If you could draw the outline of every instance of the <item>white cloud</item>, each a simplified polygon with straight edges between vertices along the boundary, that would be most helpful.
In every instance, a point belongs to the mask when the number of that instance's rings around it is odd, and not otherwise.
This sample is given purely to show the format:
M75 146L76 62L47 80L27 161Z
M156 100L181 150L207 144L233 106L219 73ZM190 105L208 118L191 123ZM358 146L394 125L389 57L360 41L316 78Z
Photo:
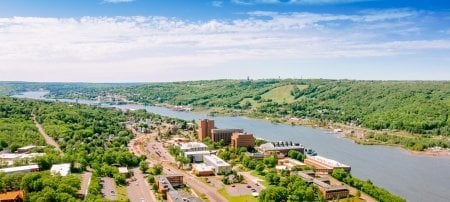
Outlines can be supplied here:
M232 2L239 5L245 5L266 4L290 4L309 5L314 5L335 4L342 4L355 3L359 2L376 1L374 0L234 0L230 1Z
M93 74L124 75L123 71L134 72L138 75L152 74L188 69L219 66L226 63L241 61L256 61L261 59L277 61L288 60L299 60L372 57L420 54L431 51L450 52L450 38L428 38L429 33L422 33L421 29L414 29L416 18L420 18L422 14L406 10L386 10L382 11L369 11L354 15L346 15L307 13L250 12L248 18L229 21L214 20L193 22L174 18L152 16L118 17L47 18L20 17L0 18L0 80L17 75L35 71L51 76L75 76L85 78L87 72ZM416 33L415 37L399 34L407 31Z
M114 3L112 4L121 3L126 3L136 1L134 0L104 0L101 2L106 3Z
M213 7L222 7L223 3L222 1L212 1L212 3L211 3Z

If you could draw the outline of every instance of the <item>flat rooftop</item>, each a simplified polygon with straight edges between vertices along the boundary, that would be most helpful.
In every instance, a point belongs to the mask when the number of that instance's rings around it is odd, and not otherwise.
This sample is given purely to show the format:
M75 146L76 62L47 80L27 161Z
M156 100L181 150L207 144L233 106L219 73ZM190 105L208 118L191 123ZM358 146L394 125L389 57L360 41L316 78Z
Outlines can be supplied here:
M343 164L337 161L320 156L308 156L307 158L315 160L317 162L319 162L329 166L336 167L350 167L350 166Z
M66 163L64 164L58 164L52 165L51 169L50 170L52 174L60 174L62 176L67 176L70 172L70 167L71 167L70 163Z
M209 155L210 153L211 152L206 150L204 151L196 151L186 152L183 154L188 155L193 155L198 154Z
M37 165L28 165L26 166L12 167L0 169L0 172L10 173L11 172L15 172L26 171L30 170L39 169L39 166Z
M209 160L209 161L214 163L218 166L230 166L230 164L229 164L217 156L215 155L206 155L202 158Z
M209 166L203 163L198 163L200 164L192 164L193 169L194 169L198 171L210 171L215 169L211 166Z
M207 145L203 144L205 143L197 142L189 142L187 143L181 143L181 144L180 148L183 149L199 148L207 148Z

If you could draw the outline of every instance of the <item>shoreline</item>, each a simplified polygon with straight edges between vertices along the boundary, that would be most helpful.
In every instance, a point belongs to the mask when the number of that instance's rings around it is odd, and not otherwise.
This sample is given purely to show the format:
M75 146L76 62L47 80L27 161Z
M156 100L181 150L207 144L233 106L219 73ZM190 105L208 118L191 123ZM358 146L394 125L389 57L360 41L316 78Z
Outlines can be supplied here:
M365 144L357 141L368 140L363 137L367 132L371 132L378 134L383 131L375 131L370 129L347 125L339 123L326 123L326 125L322 125L315 121L309 119L289 118L290 119L282 118L275 118L265 117L265 118L254 116L244 111L239 112L225 109L215 109L200 107L196 107L189 111L178 111L180 112L186 112L200 114L205 114L212 117L217 116L227 116L231 117L240 116L256 120L265 121L274 124L281 124L295 126L300 126L318 129L326 131L327 133L340 135L344 138L351 140L355 144L370 146L384 146L397 147L403 149L409 154L418 156L439 157L450 157L450 148L445 149L441 148L427 148L423 151L416 151L406 148L402 145L398 144L381 144L376 142L370 141ZM154 106L161 107L175 111L173 108L175 106L167 103L151 104L152 105L141 103L133 102L128 104L135 104L145 106ZM341 132L334 132L335 129L341 130Z
M298 119L296 120L292 120L280 118L272 118L272 119L268 117L264 118L252 116L248 114L244 113L230 113L213 110L205 108L194 108L195 109L189 112L193 113L200 114L205 114L209 115L213 111L214 115L225 116L240 116L256 120L260 120L268 122L274 124L281 124L295 126L300 126L318 129L326 131L327 133L340 135L344 138L351 140L355 144L370 146L383 146L396 147L401 149L411 155L433 157L450 157L450 148L445 149L443 148L427 148L422 151L417 151L406 148L402 145L398 144L382 144L375 142L367 142L368 144L359 143L358 140L368 140L363 137L358 137L353 134L363 134L359 136L364 136L368 132L372 132L378 134L383 131L377 131L366 128L345 125L340 123L328 123L324 126L320 126L320 124L316 122L309 119L307 120ZM340 132L334 132L335 129L343 130ZM171 104L165 104L165 106L170 105ZM169 109L171 107L165 107ZM353 133L350 131L354 131Z

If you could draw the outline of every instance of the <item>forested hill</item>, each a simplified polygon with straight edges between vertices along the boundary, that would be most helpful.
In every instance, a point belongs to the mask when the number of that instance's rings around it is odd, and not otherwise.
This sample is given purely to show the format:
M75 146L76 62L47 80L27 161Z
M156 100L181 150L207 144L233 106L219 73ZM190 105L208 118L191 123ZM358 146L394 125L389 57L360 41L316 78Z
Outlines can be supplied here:
M351 123L372 129L394 129L403 130L415 133L450 136L450 121L449 117L450 105L450 81L364 81L342 80L277 80L230 80L196 81L165 83L133 84L111 86L88 84L69 89L66 84L63 91L54 84L50 87L51 96L62 98L73 97L94 99L99 95L114 94L123 95L133 101L152 104L161 103L167 103L177 105L188 105L205 107L217 110L223 109L239 111L256 117L279 117L288 116L313 119L319 121L332 121L344 123ZM48 88L42 83L43 88Z

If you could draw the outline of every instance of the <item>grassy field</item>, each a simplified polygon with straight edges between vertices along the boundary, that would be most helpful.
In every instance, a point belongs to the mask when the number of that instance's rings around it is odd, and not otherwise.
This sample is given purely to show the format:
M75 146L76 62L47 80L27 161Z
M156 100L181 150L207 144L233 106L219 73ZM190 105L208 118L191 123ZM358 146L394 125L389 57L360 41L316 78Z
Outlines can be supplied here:
M295 86L301 90L305 89L309 86L307 85L286 85L278 87L277 87L261 95L261 98L265 100L272 100L273 102L282 103L291 103L296 101L294 97L294 96L291 95L291 92ZM251 103L253 107L258 107L260 104L252 98L244 98L239 104L243 105L247 102Z
M262 95L261 94L262 99L270 99L274 102L281 103L291 103L295 101L294 95L293 97L291 94L292 89L293 91L294 85L284 85L286 86L281 86L273 89L266 93ZM301 90L305 89L309 86L305 85L295 85Z
M234 196L230 196L226 190L225 187L222 187L218 192L229 201L238 202L256 202L258 201L257 197L255 197L251 195Z
M130 201L128 199L128 197L127 188L124 186L117 186L116 189L117 197L117 201L122 202Z

